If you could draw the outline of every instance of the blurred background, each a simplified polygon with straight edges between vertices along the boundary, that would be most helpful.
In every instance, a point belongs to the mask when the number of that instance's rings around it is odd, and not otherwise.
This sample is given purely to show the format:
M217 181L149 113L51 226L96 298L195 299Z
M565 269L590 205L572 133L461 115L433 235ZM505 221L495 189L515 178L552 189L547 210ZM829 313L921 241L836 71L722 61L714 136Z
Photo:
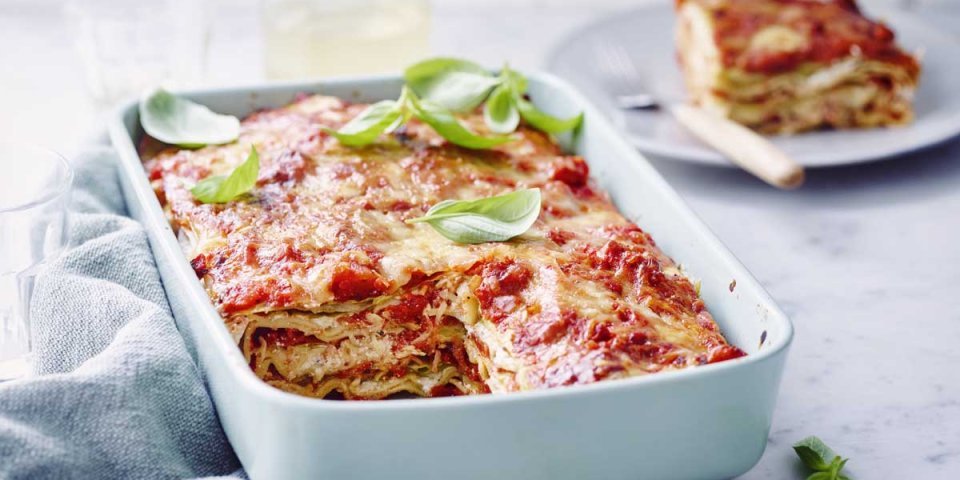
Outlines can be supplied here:
M112 105L158 83L174 87L242 84L268 79L295 79L327 75L395 71L421 57L440 54L460 55L494 66L506 60L519 68L541 69L551 47L578 27L617 10L659 0L157 0L149 1L100 0L0 0L0 102L6 111L0 118L0 141L12 140L70 151L100 127L97 117ZM915 9L960 9L960 3L953 0L862 0L863 5ZM940 20L947 29L960 30L950 18Z

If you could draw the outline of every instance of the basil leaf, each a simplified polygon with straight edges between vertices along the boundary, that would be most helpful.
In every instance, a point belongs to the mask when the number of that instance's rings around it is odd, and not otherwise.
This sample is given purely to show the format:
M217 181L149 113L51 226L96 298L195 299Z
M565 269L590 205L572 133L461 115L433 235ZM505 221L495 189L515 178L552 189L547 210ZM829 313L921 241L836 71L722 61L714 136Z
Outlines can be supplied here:
M176 96L162 89L158 89L141 99L139 106L140 122L147 134L162 142L189 148L199 147L210 144L224 144L234 141L239 137L240 123L236 117L218 114L204 106Z
M454 200L446 200L435 205L422 217L406 221L410 223L426 222L443 236L455 242L470 244L505 241L524 233L532 226L540 214L541 196L539 189L525 189L502 195L468 201Z
M452 72L435 78L422 97L455 112L464 112L473 110L486 99L491 90L498 85L499 80L495 78L468 73L458 72Z
M533 127L544 132L556 134L575 129L581 124L583 117L582 113L566 119L562 119L551 116L539 110L530 102L519 97L516 104L522 118Z
M844 467L848 460L849 459L842 459L838 456L834 458L834 459L830 466L829 472L831 476L831 480L840 480L841 475L840 472Z
M231 172L229 176L215 176L206 178L197 183L190 191L195 198L202 203L226 203L252 190L256 183L259 172L259 156L254 146L246 160Z
M505 65L501 72L501 77L504 78L504 82L511 88L513 92L517 93L518 95L526 92L528 86L526 78L520 73L510 69L508 65Z
M506 85L500 85L493 90L484 107L484 118L485 122L491 130L496 133L506 134L515 131L519 123L520 117L514 102L514 97L510 87Z
M844 467L848 460L840 457L821 440L814 436L810 436L796 443L793 447L799 457L804 464L816 472L809 476L807 480L849 480L847 476L840 473Z
M338 130L323 128L343 144L349 146L362 146L374 142L381 134L398 126L402 115L402 101L384 100L371 105Z
M407 84L416 94L418 88L423 85L431 82L433 78L451 72L459 72L490 76L489 71L479 64L466 60L448 57L437 57L419 62L407 68L404 73L404 77Z
M793 448L803 463L809 468L816 471L828 471L834 459L838 457L822 440L815 436L811 436L801 440L793 445Z
M469 61L449 58L435 58L418 63L406 69L404 75L407 85L421 98L435 103L449 110L460 112L472 110L486 99L491 90L500 83L500 79L491 76L489 72L481 66Z
M493 136L487 137L475 134L459 123L456 117L448 110L430 101L417 99L415 95L409 95L409 103L414 115L429 125L444 138L454 144L471 149L487 149L511 141L511 137L503 136Z

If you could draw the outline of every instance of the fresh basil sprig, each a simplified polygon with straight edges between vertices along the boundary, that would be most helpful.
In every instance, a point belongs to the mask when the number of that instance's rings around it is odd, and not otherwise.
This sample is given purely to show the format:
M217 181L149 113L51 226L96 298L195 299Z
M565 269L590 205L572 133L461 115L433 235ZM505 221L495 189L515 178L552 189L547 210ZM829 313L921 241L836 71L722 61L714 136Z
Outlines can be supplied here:
M477 64L466 60L442 57L422 61L406 69L404 73L406 84L421 98L435 103L446 109L456 112L470 111L482 103L490 93L493 88L500 84L500 80L491 76L488 70Z
M339 140L343 144L349 146L362 146L372 143L383 133L388 133L398 127L408 115L406 105L410 90L404 88L398 100L384 100L371 105L338 130L323 128L329 133Z
M259 173L259 156L254 146L246 160L237 167L227 176L223 175L208 177L197 183L190 191L197 200L203 203L226 203L252 190L256 183Z
M446 200L436 204L423 217L407 220L407 223L427 223L443 236L455 242L471 244L506 241L524 233L533 225L540 213L541 198L540 189L524 189L501 195L473 200Z
M529 125L539 130L549 133L556 134L575 129L581 124L583 117L582 112L576 116L564 119L551 116L539 110L530 102L522 98L516 98L516 106L520 115Z
M460 123L451 111L432 101L419 99L409 88L404 87L398 101L388 100L374 103L338 130L327 128L323 129L334 136L343 144L349 146L363 146L374 142L382 133L389 133L411 117L416 117L429 125L442 136L452 143L469 149L487 149L511 141L511 137L501 136L483 136L472 132Z
M525 122L534 128L552 134L556 134L576 129L582 122L583 116L582 112L577 115L565 119L552 116L538 109L529 101L522 96L527 87L527 79L517 72L511 70L506 65L501 73L505 83L511 86L514 105Z
M560 133L577 128L582 121L582 113L566 119L554 117L541 111L523 97L527 89L527 79L506 65L496 77L479 65L465 60L446 58L437 58L421 62L408 68L405 73L406 84L421 98L432 101L450 110L458 112L470 110L486 99L484 119L491 131L502 134L514 132L521 117L532 127L548 133Z
M501 134L506 134L515 131L519 124L520 116L514 97L511 86L505 83L496 87L490 95L484 107L483 113L485 122L492 131Z
M140 122L147 134L162 142L188 148L197 148L205 145L230 143L238 138L240 130L240 122L236 117L216 113L204 106L176 96L162 89L157 89L140 100L139 107Z
M413 115L429 125L438 133L450 142L460 146L472 149L487 149L511 141L511 137L503 136L484 136L476 134L464 127L450 111L435 103L428 100L420 100L414 95L409 95L409 105Z
M795 451L803 463L809 468L815 472L808 477L807 480L849 480L849 477L840 473L846 463L850 459L843 459L832 451L822 440L815 436L810 436L800 441L793 445Z

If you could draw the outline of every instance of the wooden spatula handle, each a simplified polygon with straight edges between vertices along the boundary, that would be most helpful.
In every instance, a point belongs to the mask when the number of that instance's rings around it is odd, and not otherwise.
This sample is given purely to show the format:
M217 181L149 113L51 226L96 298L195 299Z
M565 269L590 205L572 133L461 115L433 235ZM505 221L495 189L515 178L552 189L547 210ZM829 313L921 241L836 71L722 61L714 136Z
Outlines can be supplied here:
M750 129L720 116L689 105L676 105L671 108L674 117L695 136L723 154L734 163L773 186L784 189L798 188L803 182L805 177L803 168L765 138Z

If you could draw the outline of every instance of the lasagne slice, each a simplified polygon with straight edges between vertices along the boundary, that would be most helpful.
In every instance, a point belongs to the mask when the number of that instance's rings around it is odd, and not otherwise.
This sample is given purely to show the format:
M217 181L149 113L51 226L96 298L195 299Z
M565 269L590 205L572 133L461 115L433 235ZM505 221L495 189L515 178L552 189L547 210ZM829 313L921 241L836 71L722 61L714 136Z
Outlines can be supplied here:
M884 24L864 17L853 0L677 0L678 24L676 31L679 57L690 99L697 105L764 133L792 133L821 128L873 127L909 123L913 117L912 100L920 72L918 59L898 48L892 31Z
M365 108L332 97L306 96L283 108L258 112L245 119L238 143L192 150L164 149L144 162L153 186L193 268L257 376L289 392L324 398L379 399L400 395L437 396L522 391L647 374L736 358L745 353L725 341L690 281L644 231L618 213L606 195L592 184L585 159L565 154L544 133L521 126L514 141L493 150L475 151L449 145L429 128L414 121L369 147L348 148L323 132L323 127L338 128ZM490 197L523 188L540 188L543 211L529 232L508 242L467 245L448 241L425 223L406 224L442 200ZM206 176L224 174L243 161L252 146L257 146L261 167L256 189L246 198L224 204L201 204L194 200L188 189ZM483 129L479 113L464 118L477 130Z

